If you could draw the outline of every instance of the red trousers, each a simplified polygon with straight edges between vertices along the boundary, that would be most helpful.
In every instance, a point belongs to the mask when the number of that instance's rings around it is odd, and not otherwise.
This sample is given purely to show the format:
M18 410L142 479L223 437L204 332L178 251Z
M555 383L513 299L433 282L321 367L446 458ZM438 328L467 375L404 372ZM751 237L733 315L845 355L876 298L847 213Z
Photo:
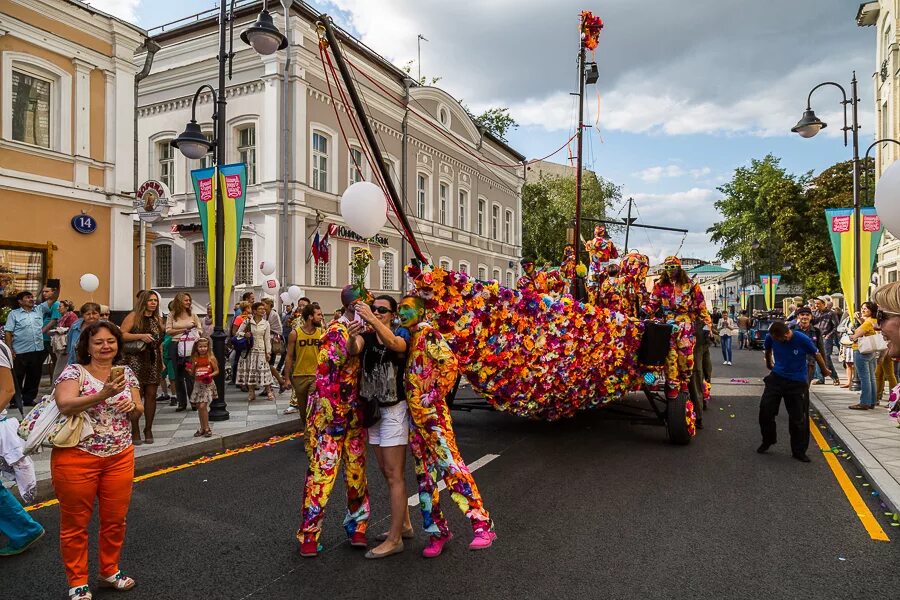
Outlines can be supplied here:
M108 457L99 457L76 448L57 448L52 451L51 462L52 481L60 505L60 547L70 588L88 584L88 526L92 516L95 498L99 500L99 545L100 577L110 577L119 571L118 561L125 536L126 519L131 497L134 473L134 448L130 447L124 451Z

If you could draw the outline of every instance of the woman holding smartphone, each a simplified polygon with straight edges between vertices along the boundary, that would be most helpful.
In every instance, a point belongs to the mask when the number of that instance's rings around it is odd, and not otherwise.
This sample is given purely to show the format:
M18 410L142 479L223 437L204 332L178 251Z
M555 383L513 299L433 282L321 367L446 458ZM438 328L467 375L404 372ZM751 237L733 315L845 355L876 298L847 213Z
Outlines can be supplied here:
M122 334L117 326L103 320L86 326L78 340L76 364L67 366L56 383L56 401L62 415L85 413L91 417L94 433L72 448L54 448L51 457L51 477L60 506L60 549L68 581L70 600L88 600L92 598L88 581L88 529L96 500L99 508L99 587L125 591L134 587L136 581L119 571L119 558L124 540L126 519L131 497L134 472L134 453L130 423L143 413L139 381L128 366L114 366L123 360Z

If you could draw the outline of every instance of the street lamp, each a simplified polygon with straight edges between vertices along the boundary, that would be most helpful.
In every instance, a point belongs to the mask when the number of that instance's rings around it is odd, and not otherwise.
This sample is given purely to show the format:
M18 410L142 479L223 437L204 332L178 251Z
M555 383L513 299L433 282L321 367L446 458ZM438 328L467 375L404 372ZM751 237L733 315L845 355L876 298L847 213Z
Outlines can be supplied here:
M218 93L210 84L203 84L196 90L192 103L192 116L183 133L169 143L178 149L186 158L196 160L206 155L210 149L214 149L215 178L218 178L218 166L225 162L226 118L226 102L225 97L226 65L228 65L230 79L233 54L233 30L235 15L235 0L231 0L228 10L224 0L220 3L218 69ZM218 398L211 403L208 418L213 421L223 421L229 418L225 399L225 352L224 309L225 305L224 290L225 221L224 216L224 197L221 185L216 185L216 216L215 225L216 273L214 285L214 328L212 336L213 351L220 368L216 381ZM264 0L263 8L254 24L241 33L241 39L261 55L268 55L287 47L287 38L275 27ZM211 92L215 108L212 118L215 124L216 140L207 140L196 121L196 106L200 93L206 90ZM226 53L226 34L231 31L231 44Z
M859 146L858 135L859 131L858 114L859 100L857 88L857 78L854 70L851 82L851 96L848 100L846 90L840 84L833 82L824 82L817 85L809 92L806 109L801 119L791 130L805 138L811 138L828 125L817 117L811 107L811 96L818 89L825 86L834 86L841 91L843 99L844 125L842 129L844 136L844 146L848 144L848 130L852 135L853 200L854 218L854 266L853 299L855 310L859 310L861 295L860 287L861 263L860 237L861 231ZM852 121L848 127L847 107L849 104L852 108Z

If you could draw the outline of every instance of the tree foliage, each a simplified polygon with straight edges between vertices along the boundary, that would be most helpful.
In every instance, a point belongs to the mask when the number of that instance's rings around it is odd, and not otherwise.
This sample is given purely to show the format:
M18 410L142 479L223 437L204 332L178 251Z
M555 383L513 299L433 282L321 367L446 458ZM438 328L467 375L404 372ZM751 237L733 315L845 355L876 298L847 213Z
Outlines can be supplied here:
M523 242L522 252L524 257L533 257L539 263L559 264L566 244L566 233L573 223L575 211L575 176L565 177L541 177L538 181L526 183L522 189L522 205L523 217L522 230ZM608 208L622 199L620 187L586 170L582 181L582 218L602 218ZM592 237L593 223L582 221L581 236L588 240Z
M781 160L770 154L762 159L754 159L749 166L736 169L731 180L718 189L725 196L715 204L723 219L708 229L712 241L722 245L718 255L722 260L731 261L739 268L745 267L758 274L770 271L782 274L784 283L799 283L808 295L819 295L833 292L840 287L824 213L826 208L852 206L852 163L848 161L836 164L814 177L811 172L798 176L789 173L779 165ZM791 270L784 270L784 263L792 263ZM751 247L755 241L760 245L756 250Z
M518 124L510 114L508 108L494 107L489 108L479 115L473 117L474 122L478 125L484 128L505 142L507 131L518 128Z
M439 82L443 78L439 77L434 77L420 76L417 81L414 77L413 79L418 85L423 86L432 86ZM415 64L415 60L409 60L402 68L402 70L412 77L411 71L414 64Z

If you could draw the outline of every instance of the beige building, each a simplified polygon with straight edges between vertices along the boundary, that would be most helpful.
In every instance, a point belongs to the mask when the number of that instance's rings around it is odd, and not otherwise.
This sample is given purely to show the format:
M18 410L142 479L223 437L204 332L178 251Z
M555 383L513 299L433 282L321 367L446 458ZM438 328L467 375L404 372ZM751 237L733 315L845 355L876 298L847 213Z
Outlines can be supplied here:
M268 3L276 24L291 40L288 49L263 58L241 42L235 43L234 76L227 84L227 163L246 162L249 172L248 201L239 248L235 294L252 287L260 295L263 278L257 267L262 260L277 261L280 286L296 285L328 309L338 306L338 290L349 282L349 259L352 248L366 244L345 228L338 208L342 191L360 178L351 155L362 165L362 178L373 180L373 166L366 163L341 102L336 103L349 143L343 139L319 55L314 14L306 4L293 3L287 28L281 6ZM406 208L422 248L434 264L514 285L522 248L520 194L523 156L494 136L479 129L458 102L440 88L411 85L408 117L403 105L406 74L349 35L341 33L342 49L357 71L353 71L393 179L406 198ZM195 305L204 306L208 297L204 249L189 171L211 162L187 160L168 145L190 119L192 96L199 85L216 81L217 11L212 11L148 32L160 46L151 75L141 83L138 113L140 176L166 181L177 203L166 220L153 226L155 236L150 257L152 286L166 299L183 289L195 295ZM368 245L383 266L372 265L367 282L371 291L399 294L403 286L401 237L388 225ZM321 237L331 228L329 263L314 263L310 243L317 230ZM213 137L211 96L205 93L196 107L198 124ZM234 30L239 31L257 19L259 4L239 6ZM405 179L401 176L404 154L408 165ZM283 153L283 140L288 139L289 155Z
M898 53L900 0L880 0L862 3L857 12L857 24L862 27L873 27L875 34L875 68L872 77L874 92L876 120L876 134L879 139L890 139L900 140L900 69L900 57ZM878 253L875 271L878 282L884 283L896 281L900 278L900 240L885 231ZM892 143L878 145L875 149L875 182L880 177L884 170L900 156L900 146Z
M60 278L63 296L79 303L92 299L111 305L114 310L128 310L132 304L132 230L131 203L126 194L133 188L133 118L134 52L146 40L144 31L74 0L0 0L0 292L6 301L20 290L38 291L47 278ZM86 271L97 275L101 285L92 295L82 291L77 282Z

